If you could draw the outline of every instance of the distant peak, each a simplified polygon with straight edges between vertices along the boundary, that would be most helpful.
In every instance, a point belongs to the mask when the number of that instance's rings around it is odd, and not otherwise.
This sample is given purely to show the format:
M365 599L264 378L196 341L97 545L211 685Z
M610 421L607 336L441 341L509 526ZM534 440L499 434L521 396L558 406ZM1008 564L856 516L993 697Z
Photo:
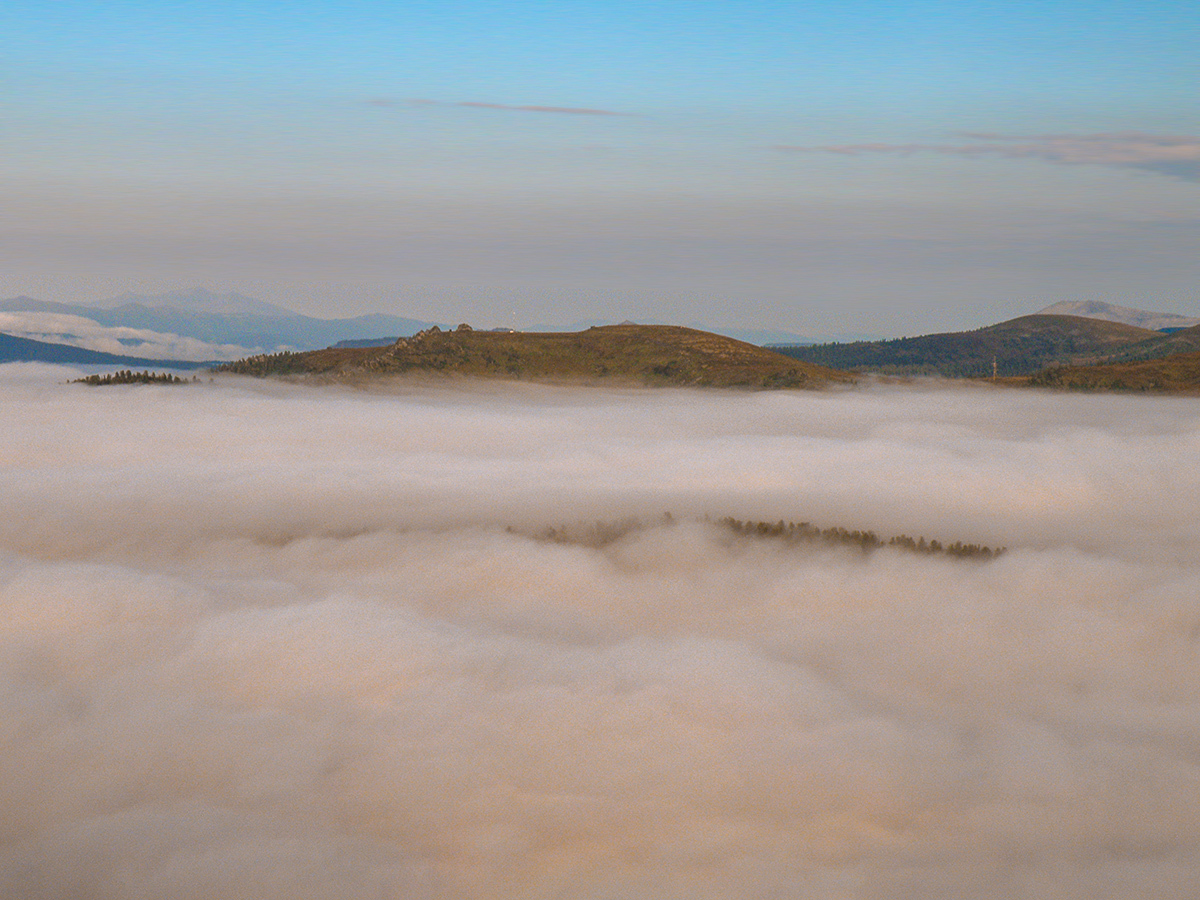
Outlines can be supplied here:
M188 290L169 291L157 294L126 293L107 301L104 305L112 308L132 304L155 308L167 307L192 312L223 315L267 317L273 318L295 316L291 310L231 291L220 292L201 286Z
M1173 313L1149 311L1092 300L1086 301L1065 301L1053 304L1039 311L1036 315L1070 315L1132 325L1151 330L1161 330L1167 328L1185 328L1200 324L1200 318Z

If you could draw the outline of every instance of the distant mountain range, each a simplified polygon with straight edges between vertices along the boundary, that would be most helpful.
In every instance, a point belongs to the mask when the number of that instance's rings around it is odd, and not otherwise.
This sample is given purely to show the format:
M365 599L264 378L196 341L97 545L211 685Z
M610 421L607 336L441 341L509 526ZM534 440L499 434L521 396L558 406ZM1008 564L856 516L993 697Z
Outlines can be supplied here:
M156 294L127 293L91 304L60 303L24 296L0 301L0 331L17 337L120 355L131 354L163 363L172 361L231 360L258 353L286 350L304 351L332 346L386 345L435 325L446 329L446 323L382 314L333 319L324 319L299 314L285 308L237 293L197 289ZM811 344L810 338L784 330L716 329L717 333L756 344L778 343ZM525 331L572 331L611 323L596 320L561 328L531 326Z
M1200 318L1185 316L1173 313L1152 312L1096 301L1068 302L1054 304L1042 310L1037 314L1048 315L1062 315L1077 316L1126 324L1157 331L1175 331L1200 325Z
M24 297L0 301L0 331L23 337L111 352L112 348L99 346L118 342L139 355L160 360L174 358L169 348L184 345L191 360L231 359L259 352L272 352L283 349L305 350L327 347L340 341L391 335L411 335L436 323L390 315L376 314L340 319L314 318L235 293L217 293L201 288L192 291L150 295L125 294L95 305L57 303Z
M153 295L126 294L92 305L59 303L23 297L0 301L0 361L36 360L122 368L186 367L285 351L302 352L330 347L355 348L384 347L443 323L380 314L321 320L233 292L220 293L199 288ZM1135 362L1200 350L1200 318L1146 311L1094 301L1055 304L1037 313L967 332L940 333L908 338L817 344L787 332L746 329L718 329L715 334L776 350L797 360L834 369L902 375L936 375L952 377L1023 376L1049 366ZM613 327L591 321L566 332L540 326L521 333L582 333L590 327ZM643 327L669 327L652 321Z
M291 310L234 292L213 292L201 286L190 291L173 291L152 295L126 293L95 304L107 310L133 305L138 305L153 308L174 308L221 316L235 316L269 318L286 318L297 315Z

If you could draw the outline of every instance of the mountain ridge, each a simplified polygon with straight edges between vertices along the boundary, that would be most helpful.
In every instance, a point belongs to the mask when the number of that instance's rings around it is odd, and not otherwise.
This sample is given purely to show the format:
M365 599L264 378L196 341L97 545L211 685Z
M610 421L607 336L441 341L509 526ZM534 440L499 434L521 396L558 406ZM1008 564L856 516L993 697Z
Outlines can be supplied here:
M172 295L145 295L125 294L110 301L129 301L110 307L44 301L25 296L0 301L0 312L47 312L79 316L108 328L131 328L177 335L216 345L233 344L244 348L247 353L268 352L286 348L303 350L324 348L342 340L370 338L385 334L410 335L438 323L378 313L340 319L318 319L267 304L261 306L283 311L281 315L267 315L253 312L221 313L206 310L207 300L194 308L155 300ZM209 292L214 297L243 297L235 294L219 295ZM151 305L136 301L151 300Z
M1158 331L1166 329L1181 329L1200 325L1200 317L1191 317L1174 313L1154 312L1097 301L1061 301L1038 311L1035 315L1071 315L1132 325Z
M292 310L232 291L220 292L210 290L201 286L188 291L180 290L147 295L128 292L96 304L97 308L113 310L132 305L137 305L152 309L171 308L216 315L268 318L287 318L296 314Z

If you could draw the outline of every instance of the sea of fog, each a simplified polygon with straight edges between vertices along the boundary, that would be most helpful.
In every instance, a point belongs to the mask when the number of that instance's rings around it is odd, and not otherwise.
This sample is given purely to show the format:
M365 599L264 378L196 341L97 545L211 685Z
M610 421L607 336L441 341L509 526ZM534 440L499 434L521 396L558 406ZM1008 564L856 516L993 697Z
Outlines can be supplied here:
M408 382L373 391L220 378L186 386L81 387L66 368L8 364L0 377L0 896L31 900L324 900L392 898L840 898L902 900L1177 898L1200 894L1200 400L1076 395L929 386L809 392L569 389L524 385ZM720 518L800 521L1009 548L990 562L739 537L715 523ZM604 546L545 541L544 528L634 517L648 525Z

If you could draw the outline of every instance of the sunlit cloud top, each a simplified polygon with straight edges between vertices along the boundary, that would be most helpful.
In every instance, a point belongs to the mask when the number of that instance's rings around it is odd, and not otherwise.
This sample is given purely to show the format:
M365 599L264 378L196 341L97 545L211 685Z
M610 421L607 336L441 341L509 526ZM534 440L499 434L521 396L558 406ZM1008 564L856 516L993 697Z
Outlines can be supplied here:
M891 386L829 393L574 389L525 384L400 383L378 390L218 378L188 385L97 388L65 383L71 371L26 364L0 366L0 786L0 896L18 898L526 900L551 897L716 900L739 897L959 900L1200 897L1200 653L1199 399ZM780 519L1007 545L1000 559L979 560L736 535L716 522L725 515L771 522ZM599 540L553 540L546 527L632 518L646 525Z

